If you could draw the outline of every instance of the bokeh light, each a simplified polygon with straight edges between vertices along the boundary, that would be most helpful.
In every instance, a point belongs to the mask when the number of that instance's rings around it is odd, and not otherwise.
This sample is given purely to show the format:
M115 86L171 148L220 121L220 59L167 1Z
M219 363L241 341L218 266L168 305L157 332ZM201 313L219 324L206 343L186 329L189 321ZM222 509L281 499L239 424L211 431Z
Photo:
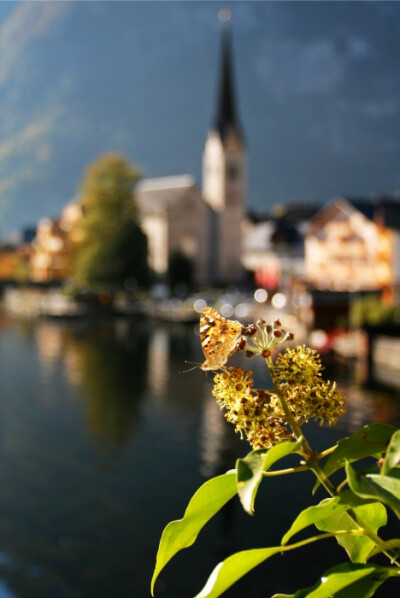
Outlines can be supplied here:
M197 313L201 313L202 311L207 305L206 301L203 299L197 299L194 303L193 307L194 309Z
M234 310L232 305L228 303L225 303L221 305L220 310L221 315L227 318L231 317L233 314Z
M266 290L262 288L258 288L254 293L254 298L258 303L262 303L266 301L268 297L268 294Z
M236 317L240 318L244 318L248 316L249 314L249 308L247 304L243 303L240 303L235 306L234 312Z
M281 309L285 307L287 302L287 300L286 296L282 293L278 292L272 297L271 302L272 306L277 309Z

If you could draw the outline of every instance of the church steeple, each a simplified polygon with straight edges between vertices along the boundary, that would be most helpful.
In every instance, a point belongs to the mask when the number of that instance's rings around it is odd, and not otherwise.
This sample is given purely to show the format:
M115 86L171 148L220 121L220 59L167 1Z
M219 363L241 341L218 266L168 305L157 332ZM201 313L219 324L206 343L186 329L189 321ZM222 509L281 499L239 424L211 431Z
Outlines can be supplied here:
M237 114L233 69L232 52L231 35L228 23L225 23L222 35L222 47L220 63L220 71L217 107L214 119L212 123L212 129L218 132L223 141L228 133L233 133L241 140L242 136Z
M219 13L220 20L224 21L222 35L222 51L219 68L219 85L216 109L206 139L203 155L203 183L202 192L204 199L210 207L211 226L210 231L210 281L222 284L238 283L242 276L241 253L241 232L244 215L246 178L245 165L245 151L241 129L238 118L234 85L232 53L229 23L231 13L225 9Z

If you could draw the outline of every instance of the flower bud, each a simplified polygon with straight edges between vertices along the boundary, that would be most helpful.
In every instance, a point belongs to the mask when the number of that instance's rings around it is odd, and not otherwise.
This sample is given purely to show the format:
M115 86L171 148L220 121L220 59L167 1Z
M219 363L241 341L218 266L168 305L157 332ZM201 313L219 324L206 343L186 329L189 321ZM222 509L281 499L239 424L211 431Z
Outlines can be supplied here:
M242 328L242 334L246 336L252 336L257 332L257 328L255 324L250 324L249 326L245 327Z

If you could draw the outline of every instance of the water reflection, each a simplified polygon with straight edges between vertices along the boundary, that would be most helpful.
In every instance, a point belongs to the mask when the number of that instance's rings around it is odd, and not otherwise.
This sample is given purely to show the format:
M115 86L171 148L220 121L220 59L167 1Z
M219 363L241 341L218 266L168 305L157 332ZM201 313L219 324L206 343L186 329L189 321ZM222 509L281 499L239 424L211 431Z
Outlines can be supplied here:
M326 371L324 375L332 380L336 380L345 393L347 399L346 414L345 418L338 422L338 429L345 430L346 433L351 433L367 423L384 423L396 425L400 424L400 411L398 399L399 393L398 389L390 387L390 380L387 380L388 386L372 382L368 372L366 360L357 360L339 361L331 360L326 363Z
M54 374L57 365L61 363L65 371L69 383L79 388L86 407L86 419L89 430L94 437L99 437L112 444L123 446L129 441L136 427L139 414L139 405L146 383L148 340L148 333L138 323L130 324L126 321L115 322L111 320L92 327L79 324L73 326L59 325L49 322L38 322L35 333L43 376L45 380Z
M14 322L0 318L0 534L0 596L3 582L12 598L97 598L146 596L160 534L166 522L180 517L191 495L206 478L233 468L236 457L250 450L226 422L211 395L213 375L197 370L184 374L185 360L201 362L200 344L192 326L120 319L98 322ZM294 512L308 503L311 486L298 487L298 478L268 485L260 500L257 518L247 518L234 500L205 532L205 541L176 559L161 577L159 592L165 598L186 598L198 593L214 564L234 550L265 545L265 529L271 542L279 540L292 514L276 507L283 503ZM311 433L318 447L324 448L369 420L398 424L400 409L396 394L384 388L361 388L348 365L327 364L327 377L338 380L349 398L348 413L336 429L312 427ZM292 591L287 579L286 559L276 561L227 594L227 598L249 595L260 598L279 590ZM315 568L309 554L299 566L299 586L314 584ZM251 361L257 386L264 384L266 373L262 362ZM329 546L324 556L329 567L335 551ZM235 365L249 366L244 357L235 355Z
M165 327L160 327L155 329L149 343L148 364L148 387L150 392L156 397L161 398L164 396L169 369L169 353L170 355L167 329L166 331Z
M18 328L26 339L34 337L37 345L41 372L45 382L55 375L61 363L69 385L76 387L85 404L86 422L92 436L121 447L128 443L137 428L140 415L140 401L146 392L157 405L176 403L185 411L192 412L194 400L202 408L199 419L201 474L206 477L220 473L232 466L237 455L238 445L211 395L212 375L205 376L203 372L189 372L185 361L201 361L196 328L186 325L142 322L119 319L95 324L81 323L59 325L47 320ZM339 424L337 431L351 433L368 422L397 423L399 419L399 406L394 397L395 392L376 387L372 389L367 387L368 374L366 361L327 362L325 376L338 381L347 396L347 415ZM236 360L241 366L254 368L256 384L266 385L267 374L262 361L248 363L242 355L236 355ZM45 402L54 400L46 390L41 396ZM205 388L199 403L200 388ZM197 392L193 395L193 384L197 386Z

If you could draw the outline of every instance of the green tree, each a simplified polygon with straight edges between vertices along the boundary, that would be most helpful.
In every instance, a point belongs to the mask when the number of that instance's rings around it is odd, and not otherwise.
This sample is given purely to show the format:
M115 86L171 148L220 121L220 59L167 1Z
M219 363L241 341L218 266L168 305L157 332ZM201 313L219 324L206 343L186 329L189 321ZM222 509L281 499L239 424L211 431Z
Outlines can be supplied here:
M194 269L193 260L180 251L175 251L170 257L168 267L168 281L171 289L174 290L175 287L180 284L190 287L193 281L193 273Z
M71 261L71 278L76 284L97 288L117 289L123 286L126 281L134 279L139 285L147 285L149 273L147 262L147 239L137 222L137 209L134 199L133 189L140 176L121 154L111 153L99 157L86 171L81 187L82 197L82 216L80 241L76 244Z

